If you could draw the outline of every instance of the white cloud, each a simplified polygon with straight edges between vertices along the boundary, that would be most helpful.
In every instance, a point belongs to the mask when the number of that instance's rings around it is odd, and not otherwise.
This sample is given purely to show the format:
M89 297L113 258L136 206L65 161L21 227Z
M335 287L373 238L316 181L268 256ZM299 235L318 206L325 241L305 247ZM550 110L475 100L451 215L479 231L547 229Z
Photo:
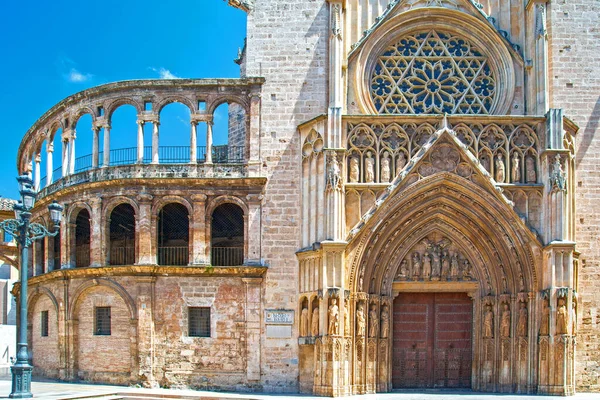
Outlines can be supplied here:
M75 83L82 83L87 81L91 79L92 75L90 74L86 74L82 73L76 69L75 68L71 68L70 72L66 75L66 79L70 82Z
M160 67L162 68L157 69L155 68L151 68L151 70L159 74L159 78L162 79L179 79L181 78L177 76L167 69Z

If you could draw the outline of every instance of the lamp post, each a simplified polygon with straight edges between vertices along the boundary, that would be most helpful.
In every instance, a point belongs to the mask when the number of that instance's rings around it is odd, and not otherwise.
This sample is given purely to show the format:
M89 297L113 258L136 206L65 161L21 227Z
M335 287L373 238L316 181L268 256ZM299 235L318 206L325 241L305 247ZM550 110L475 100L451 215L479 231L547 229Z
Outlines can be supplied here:
M9 398L33 398L31 391L31 376L33 367L29 363L27 339L27 300L28 266L28 247L36 240L49 236L54 236L58 235L61 216L63 208L58 203L54 202L49 206L50 216L54 226L54 231L50 232L43 225L30 222L32 209L34 205L36 193L33 188L33 182L28 175L22 175L17 178L19 183L21 198L21 202L14 205L15 219L8 219L0 222L0 228L15 237L21 252L20 269L20 281L21 285L19 295L20 313L18 322L17 343L17 353L16 360L11 367L12 381L12 388Z

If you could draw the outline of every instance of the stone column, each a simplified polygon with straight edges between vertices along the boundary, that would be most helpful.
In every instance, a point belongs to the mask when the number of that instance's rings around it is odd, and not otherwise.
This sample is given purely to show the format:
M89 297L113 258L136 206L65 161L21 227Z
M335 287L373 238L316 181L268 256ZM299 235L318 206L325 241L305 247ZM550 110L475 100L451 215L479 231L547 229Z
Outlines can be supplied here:
M246 285L246 305L245 310L246 332L246 373L248 382L259 382L261 378L261 307L262 300L261 297L261 290L262 278L241 278Z
M144 127L145 121L141 120L138 119L137 124L138 125L137 132L137 161L138 165L143 163L144 153Z
M195 120L191 120L190 144L190 164L197 164L197 123L199 123Z
M137 198L139 205L139 212L136 216L137 249L136 253L137 257L136 265L143 265L156 264L156 259L152 249L152 232L151 225L152 217L151 212L152 200L152 196L142 192Z
M262 208L261 207L263 196L258 194L251 194L246 197L248 204L248 208L247 229L245 233L247 240L247 245L244 263L246 265L261 265L261 241L262 235L261 212Z
M261 98L260 93L252 93L250 96L250 106L246 116L247 121L246 122L246 141L248 148L246 156L247 158L248 170L249 176L259 176L261 168L260 157L260 146L261 142L260 138Z
M159 122L157 121L153 121L152 144L152 159L151 163L154 164L158 164L159 162Z
M47 177L46 182L46 186L48 186L53 183L53 146L54 148L53 143L52 143L48 141L47 144L46 150L47 154L46 169L46 175Z
M141 383L145 387L150 388L155 382L154 373L154 321L153 317L154 293L154 289L156 277L137 277L136 281L138 285L139 291L137 298L137 312L138 316L136 329L137 331L137 363L137 371L134 371L137 377L145 377Z
M193 203L193 215L191 221L191 232L192 234L190 238L192 255L190 264L197 265L206 265L211 264L207 254L206 235L206 202L207 196L203 194L195 194L191 196Z
M205 164L212 164L212 131L213 121L211 120L206 122L207 129L206 136L206 155Z
M61 139L62 147L62 163L61 167L62 171L61 173L63 178L64 177L68 175L69 168L68 170L69 162L69 148L68 139L64 134Z
M106 125L104 128L104 135L103 156L103 167L108 167L110 164L110 126Z
M69 173L74 175L75 171L76 151L77 150L75 150L76 138L76 133L74 129L71 134L70 140L69 153Z
M99 132L101 128L100 126L94 126L93 128L92 149L92 167L93 169L98 168L99 164Z
M40 190L41 174L41 153L37 153L34 158L34 188L35 192Z
M104 219L102 215L102 201L100 197L95 197L89 200L89 203L91 207L90 226L90 235L91 233L90 242L90 267L99 267L106 264L106 258L104 253L105 243L103 243L102 224L103 226Z

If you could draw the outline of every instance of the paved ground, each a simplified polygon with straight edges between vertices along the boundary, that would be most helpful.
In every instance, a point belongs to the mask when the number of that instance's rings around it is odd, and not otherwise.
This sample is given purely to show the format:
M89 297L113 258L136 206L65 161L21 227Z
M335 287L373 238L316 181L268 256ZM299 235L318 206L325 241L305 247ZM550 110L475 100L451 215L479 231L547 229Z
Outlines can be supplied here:
M199 400L232 400L236 399L255 400L288 400L298 399L307 400L307 396L296 395L266 394L244 394L183 390L151 389L145 389L116 386L66 383L50 381L33 381L32 390L35 398L53 400L84 399L112 400L121 399L176 399ZM422 400L426 399L439 400L454 400L458 399L479 400L525 400L560 399L559 397L541 396L493 395L480 393L466 392L429 391L425 392L409 392L346 397L345 399L376 400ZM9 377L0 377L0 398L8 398L11 388L11 383ZM576 395L568 399L585 400L600 400L600 393L585 393ZM309 397L313 399L326 399L322 397Z

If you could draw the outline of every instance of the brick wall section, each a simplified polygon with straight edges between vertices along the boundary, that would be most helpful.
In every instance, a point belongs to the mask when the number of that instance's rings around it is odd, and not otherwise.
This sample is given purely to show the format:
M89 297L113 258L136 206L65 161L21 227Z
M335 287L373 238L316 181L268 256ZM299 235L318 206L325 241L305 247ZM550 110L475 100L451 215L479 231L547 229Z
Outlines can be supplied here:
M130 313L123 299L113 289L103 286L98 286L90 289L79 297L76 314L78 321L78 379L116 383L128 383L131 369L131 339L131 330ZM94 308L111 306L111 336L100 336L94 335L94 321L95 317Z
M267 79L262 92L261 135L262 160L266 163L266 174L269 179L263 203L263 217L262 256L270 266L264 285L264 308L274 308L295 309L298 289L298 265L295 255L300 246L300 158L297 128L299 124L327 111L327 80L328 6L324 0L264 0L255 2L255 9L248 15L248 33L246 71L248 76L261 76ZM263 386L265 391L298 391L298 350L297 339L268 339L263 329L262 342L262 364Z
M597 277L600 272L600 70L600 2L596 0L555 0L550 2L549 15L549 30L551 66L550 78L552 89L551 107L564 109L566 116L574 120L581 128L577 137L576 220L577 226L576 235L577 249L581 254L582 261L579 273L580 308L578 314L579 323L576 371L578 391L600 391L600 339L600 282Z
M172 387L190 387L198 389L216 388L234 390L250 390L245 386L246 380L246 338L244 305L245 301L245 285L240 278L158 279L156 285L157 300L155 305L156 325L157 330L155 340L156 379L161 386ZM188 307L211 307L211 337L204 338L188 336Z
M57 311L50 298L45 295L41 295L35 303L31 321L31 331L30 331L32 347L32 351L34 355L33 361L34 369L36 375L42 375L53 378L57 378L59 365L58 334L58 326ZM41 337L41 315L42 311L48 311L48 337Z

